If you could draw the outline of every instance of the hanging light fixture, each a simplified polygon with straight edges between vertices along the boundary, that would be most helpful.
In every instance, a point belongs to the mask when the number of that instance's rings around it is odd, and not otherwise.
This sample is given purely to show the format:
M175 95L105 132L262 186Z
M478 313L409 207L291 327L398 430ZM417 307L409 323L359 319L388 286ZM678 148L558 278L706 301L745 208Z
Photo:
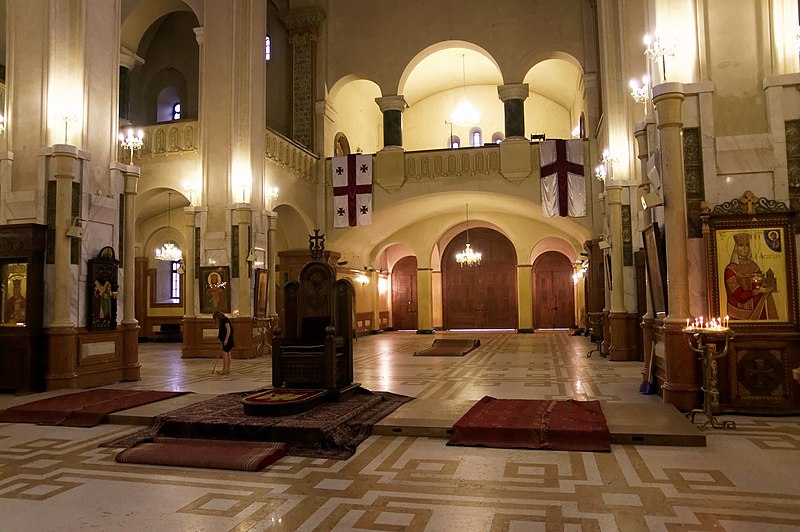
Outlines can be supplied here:
M480 252L476 252L470 247L469 236L469 232L468 203L466 205L466 244L464 250L456 254L456 262L462 267L466 265L470 267L480 265L481 257L482 256Z
M462 54L462 98L460 102L453 111L451 117L451 122L460 127L469 127L479 122L480 118L480 113L475 107L470 104L466 97L465 54Z
M155 258L158 260L172 262L177 262L182 260L182 253L180 249L176 247L173 242L165 242L162 246L155 251ZM168 195L168 224L171 228L171 191Z

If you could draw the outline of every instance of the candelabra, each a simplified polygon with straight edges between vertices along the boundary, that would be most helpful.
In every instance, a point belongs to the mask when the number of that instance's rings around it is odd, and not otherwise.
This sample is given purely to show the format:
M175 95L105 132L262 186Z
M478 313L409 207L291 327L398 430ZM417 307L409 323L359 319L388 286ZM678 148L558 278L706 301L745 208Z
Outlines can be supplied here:
M119 135L120 144L123 150L130 150L130 165L133 165L133 160L134 152L142 149L143 145L143 130L138 130L134 136L133 129L127 129L127 137L121 133Z
M665 61L665 56L675 56L677 48L676 38L674 34L668 43L663 42L660 35L657 31L654 38L649 35L645 35L644 42L646 48L644 52L645 56L650 60L654 62L661 60L662 67L663 81L667 80Z
M70 123L75 123L78 119L76 115L66 110L61 110L56 114L55 119L59 121L63 121L65 126L64 144L68 144L68 128Z
M601 164L596 167L595 172L596 177L601 181L605 181L606 178L613 179L613 165L619 161L619 159L612 155L608 149L604 150L602 155Z
M266 187L264 193L265 199L269 201L270 209L268 210L273 210L275 200L277 200L279 193L278 187Z
M689 420L694 423L695 415L699 413L705 415L705 421L697 426L701 431L710 425L712 428L735 429L735 422L717 419L713 414L713 403L718 400L719 391L716 387L716 380L713 376L716 360L726 356L729 345L729 341L734 335L733 331L728 327L728 317L723 318L715 318L707 322L703 318L699 318L691 325L687 319L687 326L681 331L686 335L692 350L697 353L701 361L703 374L703 409L694 409L686 414ZM719 344L724 346L719 350Z
M603 164L599 165L595 168L595 175L597 179L601 181L605 181L606 177L606 170L605 166Z
M633 99L636 103L642 103L644 106L645 116L647 113L647 104L650 98L649 76L642 76L642 85L640 86L636 80L632 79L630 82L631 93L630 94Z

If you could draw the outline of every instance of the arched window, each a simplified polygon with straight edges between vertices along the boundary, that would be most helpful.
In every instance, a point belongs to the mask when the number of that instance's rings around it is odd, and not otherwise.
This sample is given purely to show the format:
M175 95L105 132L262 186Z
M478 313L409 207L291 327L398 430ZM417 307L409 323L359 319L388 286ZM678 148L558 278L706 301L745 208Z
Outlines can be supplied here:
M470 136L471 146L476 147L482 146L482 132L479 127L475 127L470 130Z
M175 120L180 120L181 118L181 106L180 102L176 102L178 103L173 104L172 119Z
M265 59L268 63L269 62L271 58L271 38L269 34L267 34L265 38Z
M180 115L181 108L181 95L179 89L174 86L167 86L162 89L158 95L157 102L156 118L157 122L168 122L181 118L175 116L176 108Z
M459 136L455 135L452 135L454 136L449 137L448 143L450 148L455 149L459 148L461 144Z
M171 292L171 299L176 300L180 300L180 276L179 271L180 265L180 261L171 261L171 274L170 278Z
M500 144L504 139L504 135L502 132L498 131L492 135L492 143L496 144Z

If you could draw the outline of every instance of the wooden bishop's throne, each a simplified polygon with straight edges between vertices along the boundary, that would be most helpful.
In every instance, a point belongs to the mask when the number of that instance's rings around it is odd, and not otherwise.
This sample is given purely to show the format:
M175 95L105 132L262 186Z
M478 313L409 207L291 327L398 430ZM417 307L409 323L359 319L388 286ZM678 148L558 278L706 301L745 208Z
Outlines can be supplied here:
M276 388L324 389L330 393L341 394L357 386L353 381L353 286L345 279L336 280L336 270L323 259L324 245L324 235L319 236L317 229L314 236L310 237L312 260L302 267L298 281L289 281L284 288L285 306L284 325L286 330L274 329L272 359L272 384Z

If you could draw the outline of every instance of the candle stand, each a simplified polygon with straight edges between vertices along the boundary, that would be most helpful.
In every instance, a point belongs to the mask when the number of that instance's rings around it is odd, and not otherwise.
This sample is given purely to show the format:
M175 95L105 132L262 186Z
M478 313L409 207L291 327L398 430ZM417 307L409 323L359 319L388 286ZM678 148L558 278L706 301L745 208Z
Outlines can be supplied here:
M713 361L726 356L728 351L729 341L734 335L733 331L728 327L718 328L686 327L682 331L687 336L691 349L699 355L702 364L703 378L703 409L694 409L686 414L687 418L694 424L695 415L699 413L705 415L705 422L696 425L702 431L709 426L713 428L735 429L735 422L717 419L712 413L712 406L719 394L719 390L712 384L712 377ZM718 351L718 344L724 342L724 347Z

